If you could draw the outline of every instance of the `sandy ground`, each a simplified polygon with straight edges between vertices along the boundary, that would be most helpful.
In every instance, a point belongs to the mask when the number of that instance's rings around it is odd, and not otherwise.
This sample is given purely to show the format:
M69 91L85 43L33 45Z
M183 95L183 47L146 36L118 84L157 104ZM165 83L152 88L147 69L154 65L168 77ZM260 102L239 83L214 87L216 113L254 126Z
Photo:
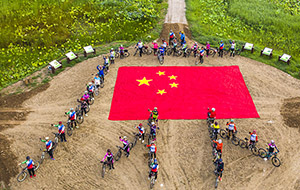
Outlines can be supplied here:
M12 189L125 189L148 189L146 158L147 151L140 143L133 149L130 158L122 157L120 161L116 163L116 169L102 179L100 173L101 166L99 162L108 147L117 152L115 145L121 144L118 140L118 135L127 135L132 140L133 125L141 121L109 121L108 118L118 67L123 66L158 66L157 58L151 55L142 57L132 57L122 60L117 60L106 77L105 86L92 107L91 111L79 130L64 144L60 144L55 153L56 161L46 160L38 172L36 179L28 179L22 183L18 183L15 179L11 179ZM241 57L231 58L207 58L202 66L238 65L240 68L261 118L257 119L236 119L240 137L247 136L247 132L254 129L258 131L260 141L258 146L263 148L265 143L271 139L275 140L280 149L279 157L283 163L281 167L276 168L271 164L251 155L249 151L240 149L225 141L223 157L225 164L225 170L223 180L220 184L219 189L275 189L299 189L298 172L300 167L298 163L299 152L295 152L300 148L293 142L298 139L298 129L285 126L280 111L284 99L300 95L300 81L276 69L261 63ZM155 189L212 189L214 184L213 165L211 161L211 151L207 129L204 120L167 120L162 122L157 141L160 172ZM12 151L17 155L17 161L23 161L25 155L36 157L40 154L39 149L45 145L39 142L38 137L49 136L57 129L49 127L51 122L66 121L63 113L68 109L76 105L76 99L83 93L85 84L91 79L91 74L96 72L95 68L99 62L103 62L101 58L93 58L81 63L58 75L51 81L48 89L31 98L23 103L23 108L31 111L21 125L5 130L4 134L15 141L12 145ZM174 65L193 66L194 58L180 58L166 57L164 65L170 66ZM223 128L226 121L220 121Z

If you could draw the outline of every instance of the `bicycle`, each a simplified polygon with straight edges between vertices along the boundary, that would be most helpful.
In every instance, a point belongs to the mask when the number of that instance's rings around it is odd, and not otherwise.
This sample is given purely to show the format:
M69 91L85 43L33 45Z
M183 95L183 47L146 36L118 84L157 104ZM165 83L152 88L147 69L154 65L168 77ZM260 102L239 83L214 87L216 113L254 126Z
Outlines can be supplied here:
M26 165L23 169L22 165L19 166L22 168L22 171L18 174L17 179L18 182L23 182L26 178L28 174L28 170ZM37 162L33 160L33 161L35 165L33 165L34 169L35 172L38 168L39 168L40 164L37 160Z
M116 146L118 149L118 151L115 157L116 162L117 161L121 158L122 154L122 151L125 151L127 155L127 151L122 148L123 147L117 146ZM129 151L132 149L130 147L132 147L132 143L129 143L128 147L129 146Z
M141 138L139 133L137 133L133 132L134 136L134 139L132 143L132 148L136 145L137 141L137 139L140 139ZM146 130L144 130L144 135L146 132ZM143 144L143 143L142 142L142 144Z
M279 167L281 165L281 161L280 160L277 156L278 152L277 151L273 153L270 154L268 151L267 152L268 148L266 148L267 150L266 150L263 148L259 148L258 153L259 151L259 156L262 158L271 159L272 163L275 167Z
M150 181L150 189L152 189L154 187L155 183L155 173L153 172L151 172Z
M55 134L54 142L57 144L58 143L60 138L60 134L58 133L54 133L53 131L54 136Z
M173 56L175 56L180 57L182 54L183 53L181 49L175 48L175 51L174 48L171 48L167 50L166 53L169 57L173 52Z
M67 123L67 133L70 137L73 133L73 124L75 121L77 125L79 125L77 121L75 119L74 121L68 120Z
M109 59L111 64L114 64L115 58L116 57L111 57L110 55Z
M83 113L83 107L82 109L81 105L78 105L75 109L76 114L77 118L78 119L76 119L79 124L82 124L84 120Z
M203 64L204 60L202 55L201 57L199 53L196 53L195 65L198 65L199 63Z
M110 170L112 166L111 167L112 162L110 161L101 162L103 161L100 162L103 163L102 168L102 177L103 179L106 171L106 169L107 167L105 166L109 166Z
M42 164L45 158L45 153L48 151L45 149L40 149L41 152L42 150L42 152L39 163ZM52 150L50 151L54 152L55 149L57 144L53 142L52 141L53 145Z
M232 137L231 142L236 146L238 146L240 141L240 140L237 136L236 138L237 131L234 133L232 133ZM227 130L221 129L220 131L220 135L223 139L228 138L226 139L230 139L228 131L228 128L225 129Z
M219 180L220 173L222 173L222 171L220 172L216 171L218 170L216 169L215 168L214 173L216 176L215 185L215 189L217 189Z
M256 156L258 156L259 152L258 154L258 149L256 148L255 143L251 143L249 144L248 138L245 138L245 140L240 139L239 142L239 146L242 148L246 148L251 149L251 152Z
M157 57L158 57L159 64L160 63L162 66L164 62L164 56L162 56L159 52Z

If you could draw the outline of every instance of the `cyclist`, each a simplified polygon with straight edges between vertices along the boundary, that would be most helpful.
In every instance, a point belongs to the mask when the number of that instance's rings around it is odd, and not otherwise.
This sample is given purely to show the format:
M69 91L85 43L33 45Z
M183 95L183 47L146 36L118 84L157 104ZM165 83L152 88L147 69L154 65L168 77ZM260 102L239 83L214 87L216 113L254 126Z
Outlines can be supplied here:
M137 125L136 128L138 128L139 132L139 140L143 139L142 140L142 143L144 143L144 141L145 131L143 126L141 122L138 127Z
M83 96L82 97L84 100L84 102L85 100L88 105L89 107L89 99L90 97L88 91L85 91Z
M180 31L182 32L179 32L181 41L181 45L184 46L182 45L186 43L185 40L185 36L184 31Z
M228 126L228 130L227 139L230 139L231 135L234 135L232 134L237 132L236 124L235 124L233 119L231 119L229 123L228 121L226 125Z
M65 127L62 123L61 120L58 125L54 125L54 124L51 125L58 128L58 132L60 136L61 140L61 142L67 142L65 135Z
M114 64L115 54L115 52L113 48L111 48L110 52L110 56L111 64Z
M108 56L103 56L104 62L104 64L103 69L107 68L107 72L109 72L109 68L110 62L108 58Z
M121 44L119 48L120 57L121 55L124 56L124 48L122 44Z
M77 127L76 118L76 113L73 108L70 108L70 111L64 113L67 115L68 115L70 121L73 128L73 123L77 129L78 128L80 127L78 125Z
M25 161L22 162L18 165L25 164L27 165L27 169L29 173L31 179L33 175L35 178L36 176L34 169L34 163L32 159L28 156L27 156Z
M157 55L158 45L155 39L152 43L153 44L154 56Z
M102 164L107 157L107 162L110 163L109 165L110 169L109 167L110 171L111 169L115 169L113 164L114 164L113 154L112 153L110 149L108 149L107 152L104 157L101 161Z
M234 56L235 45L236 45L234 40L232 41L231 42L230 53L231 54L229 55L234 57L235 55Z
M159 166L157 160L158 159L154 159L154 163L152 163L150 167L151 167L150 173L149 174L149 178L147 179L150 179L152 174L156 175L155 176L155 182L157 179L157 175Z
M279 154L279 150L275 144L274 140L271 140L270 144L267 145L270 147L267 148L268 152L269 155L271 155L267 158L269 159L274 153L275 147L276 149Z
M206 49L205 47L206 53L206 57L208 57L210 48L210 45L208 41L206 43Z
M158 56L162 56L162 59L164 59L164 55L165 49L162 44L159 48L159 52Z
M174 40L175 36L175 35L172 30L170 30L169 37L169 43L171 46L171 42Z
M250 136L250 144L256 145L255 144L257 141L258 143L258 137L256 133L256 130L253 130L252 134L251 132L249 132Z
M92 98L90 99L94 99L94 86L92 82L89 82L87 86L87 89L89 96Z
M220 156L221 159L222 155L223 144L221 139L220 139L217 141L213 140L213 142L217 144L217 145L216 149Z
M41 142L45 142L46 146L46 150L52 160L56 160L53 158L53 148L52 150L53 146L53 143L50 139L49 141L49 137L45 137L45 140L44 140L40 138Z
M174 53L173 56L175 54L177 46L177 40L175 38L173 41L173 45L172 49Z
M140 57L142 57L142 55L143 51L142 51L144 46L142 41L140 39L139 41L136 45L135 48L137 48L138 46Z
M196 56L196 53L198 49L198 45L197 42L195 42L192 47L193 48L191 48L194 53L194 56Z
M166 49L168 45L167 41L164 40L166 39L162 39L162 45L165 51L166 51Z
M156 121L157 126L158 124L158 116L159 116L158 112L157 107L154 107L154 110L152 110L148 109L148 111L152 113L152 118L155 123Z
M155 160L156 156L157 148L154 142L153 140L151 143L151 144L145 146L148 147L150 152L151 158L151 159L154 158Z
M150 130L150 134L153 138L153 140L156 140L156 129L158 129L160 128L156 126L155 122L152 121L151 123Z
M98 74L95 74L94 81L95 87L99 89L101 82L101 80Z
M200 61L203 60L204 55L204 51L205 51L203 46L202 46L199 53L200 54L199 59L200 57Z
M185 41L182 45L182 49L184 53L183 57L186 57L187 53L186 50L187 52L187 43Z
M124 135L123 140L120 136L119 139L123 144L123 149L126 153L128 155L126 155L128 158L130 153L129 152L130 150L129 143L126 136L125 137Z
M212 109L208 109L208 120L212 121L212 124L216 118L216 112L215 108L210 108Z
M220 127L217 121L213 124L212 125L213 129L213 133L215 138L214 140L216 140L219 132L220 132Z
M221 182L222 180L222 175L224 168L224 164L222 159L220 158L217 163L217 167L218 177Z
M81 104L81 108L84 112L86 117L87 115L88 117L87 113L87 110L86 110L88 106L88 105L84 99L82 97L79 102L79 100L76 100Z
M104 70L103 66L99 65L97 67L98 72L98 76L103 79L104 82L104 72L103 68Z
M222 40L220 41L219 52L219 57L223 57L224 44Z

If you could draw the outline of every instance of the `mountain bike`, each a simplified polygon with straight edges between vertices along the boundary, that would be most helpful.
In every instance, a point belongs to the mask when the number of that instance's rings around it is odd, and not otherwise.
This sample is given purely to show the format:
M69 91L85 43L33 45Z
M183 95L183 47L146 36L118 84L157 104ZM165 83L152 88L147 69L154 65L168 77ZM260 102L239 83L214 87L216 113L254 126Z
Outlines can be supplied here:
M277 151L270 154L267 147L266 149L268 150L266 150L262 148L259 148L258 153L259 151L259 156L262 158L271 159L272 163L275 167L279 167L281 165L281 161L280 160L277 156L278 152Z
M240 139L239 141L239 145L241 148L245 148L250 149L252 153L256 156L258 156L259 153L257 147L256 149L255 143L249 143L249 139L247 138L245 138L245 140Z
M168 56L172 55L173 52L173 56L181 57L179 56L181 56L183 52L182 49L175 48L175 51L174 48L171 48L167 50L166 53Z
M218 172L217 169L217 167L214 171L215 177L216 175L215 184L215 189L217 189L219 181L219 177L221 172Z
M110 170L112 166L111 167L112 162L110 161L101 162L103 161L100 162L103 163L102 168L102 177L103 179L106 171L107 165L109 169Z
M120 146L116 146L118 149L118 151L115 157L116 162L117 161L121 158L122 154L122 150L123 151L127 154L127 151L125 150ZM132 149L130 147L132 147L132 144L134 143L130 143L129 145L129 151Z
M23 182L26 178L28 174L27 164L25 167L22 167L22 165L19 166L22 168L22 171L18 174L17 179L18 182ZM34 164L33 167L34 167L34 171L35 171L39 168L40 164L38 161L34 161L33 159Z
M196 53L195 65L198 65L199 63L203 64L204 60L202 55L201 57L199 53Z
M157 57L158 57L158 60L161 65L163 65L164 61L164 56L163 56L159 53Z
M235 146L239 145L240 140L237 136L236 138L237 130L234 134L233 132L232 135L231 141ZM224 138L230 139L228 132L228 128L225 129L227 130L221 129L220 131L220 135L223 139Z
M113 64L114 64L115 58L116 57L113 57L109 56L110 63Z
M209 54L212 55L213 58L218 52L218 47L215 47L215 49L211 49L210 52L212 50L213 51L212 54Z
M55 134L54 142L57 144L58 143L60 138L60 134L58 133L54 133L53 131L54 136Z
M133 132L134 136L134 139L132 143L132 149L136 144L138 139L140 139L140 137L139 133L137 133ZM146 134L146 130L144 130L144 134ZM143 143L142 142L142 144L143 144Z
M155 173L153 172L151 172L150 183L150 189L152 189L154 187L155 183Z
M100 85L95 85L95 89L94 92L95 96L98 96L99 94L99 87L101 87L101 84L103 84L104 87L104 84L102 83L101 82ZM103 87L102 86L102 88L103 88Z
M81 105L78 105L75 109L76 114L77 118L76 119L79 124L82 124L84 120L83 113L83 108L81 108Z
M70 120L68 120L67 123L67 133L70 137L73 133L74 127L73 128L73 124L75 121L78 126L80 125L78 123L77 120L74 120L73 122Z
M45 158L45 153L47 153L47 150L45 149L40 149L40 151L42 151L39 163L42 164ZM52 142L53 144L52 151L54 154L54 151L57 145L57 143Z

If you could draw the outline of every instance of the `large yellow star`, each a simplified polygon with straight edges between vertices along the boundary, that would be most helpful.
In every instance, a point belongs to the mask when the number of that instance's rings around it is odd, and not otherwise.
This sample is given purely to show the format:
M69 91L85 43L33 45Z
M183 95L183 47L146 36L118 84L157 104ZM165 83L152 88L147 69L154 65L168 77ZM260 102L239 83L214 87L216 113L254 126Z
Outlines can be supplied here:
M176 87L177 88L179 84L176 84L174 81L172 84L168 84L171 85L171 88Z
M162 72L160 71L155 74L158 74L159 76L164 75L165 75L165 71Z
M173 76L168 76L170 79L171 81L172 79L176 80L177 76L171 75Z
M157 94L164 95L162 94L167 93L165 90L165 89L161 90L158 90Z
M145 76L142 80L138 80L136 81L140 82L138 86L140 86L144 84L150 86L149 84L150 80L151 82L152 80L153 79L147 80Z

